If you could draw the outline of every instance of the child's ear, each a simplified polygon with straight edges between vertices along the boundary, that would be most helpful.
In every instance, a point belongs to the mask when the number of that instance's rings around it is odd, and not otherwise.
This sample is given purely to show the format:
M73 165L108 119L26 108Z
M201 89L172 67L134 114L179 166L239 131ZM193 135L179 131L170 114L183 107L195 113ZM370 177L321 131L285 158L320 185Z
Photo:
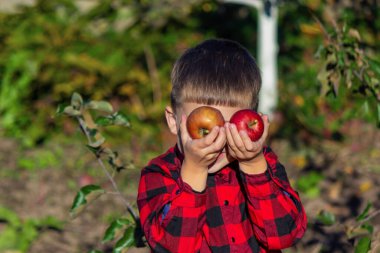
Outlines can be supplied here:
M166 119L169 129L172 134L177 135L178 131L178 129L176 119L176 115L175 115L173 110L172 107L168 106L166 106L165 111L165 115Z

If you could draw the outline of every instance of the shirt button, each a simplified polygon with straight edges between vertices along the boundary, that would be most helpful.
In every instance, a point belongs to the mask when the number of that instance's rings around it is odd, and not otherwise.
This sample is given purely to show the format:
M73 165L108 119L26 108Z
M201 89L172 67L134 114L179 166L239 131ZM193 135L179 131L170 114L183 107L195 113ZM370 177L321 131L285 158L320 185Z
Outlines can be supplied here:
M235 238L233 237L232 236L231 240L234 244L235 241Z
M229 201L227 200L226 201L225 199L224 204L226 207L229 203Z

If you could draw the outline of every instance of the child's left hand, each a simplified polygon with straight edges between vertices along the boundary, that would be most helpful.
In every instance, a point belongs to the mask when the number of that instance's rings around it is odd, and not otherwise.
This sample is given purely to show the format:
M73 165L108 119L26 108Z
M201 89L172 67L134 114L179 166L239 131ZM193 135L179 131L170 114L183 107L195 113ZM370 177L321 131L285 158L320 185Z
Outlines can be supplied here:
M227 143L228 154L239 161L239 163L250 164L250 163L254 164L258 158L262 158L264 157L259 155L262 154L262 149L268 135L268 131L270 123L267 115L262 115L260 114L264 122L264 130L263 134L259 140L255 142L252 142L248 135L246 131L238 131L235 125L230 123L226 123L225 126L227 139Z

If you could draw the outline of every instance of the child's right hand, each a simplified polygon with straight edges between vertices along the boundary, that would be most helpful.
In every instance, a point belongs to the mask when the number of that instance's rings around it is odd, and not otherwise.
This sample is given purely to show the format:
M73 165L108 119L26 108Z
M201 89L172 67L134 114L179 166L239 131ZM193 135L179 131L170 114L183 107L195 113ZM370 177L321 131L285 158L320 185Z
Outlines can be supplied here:
M200 139L193 139L190 137L186 127L186 122L187 118L186 115L182 115L180 126L180 137L184 154L184 160L182 165L181 174L183 180L191 186L194 190L201 191L205 188L208 171L209 166L214 163L218 156L225 146L227 141L226 132L224 127L214 127L208 135Z

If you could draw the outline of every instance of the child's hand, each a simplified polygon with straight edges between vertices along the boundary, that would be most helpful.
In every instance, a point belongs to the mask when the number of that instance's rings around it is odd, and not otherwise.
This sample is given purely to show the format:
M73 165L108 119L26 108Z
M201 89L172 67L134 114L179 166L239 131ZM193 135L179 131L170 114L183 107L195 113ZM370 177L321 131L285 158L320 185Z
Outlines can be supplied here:
M265 142L268 135L268 131L270 123L267 115L260 114L264 122L264 131L262 136L257 142L252 142L248 135L246 131L241 131L239 132L234 124L228 123L225 124L226 132L228 147L228 154L232 157L238 160L241 168L245 171L249 170L249 172L257 174L266 171L266 164L265 159L262 153L263 146ZM258 164L263 165L258 167Z
M183 151L185 156L185 160L192 163L194 166L195 164L197 168L207 170L208 168L215 160L225 146L227 141L226 134L224 127L214 127L208 135L203 138L199 139L192 139L189 135L186 126L186 117L187 116L183 115L182 120L180 124L180 129L181 139L183 147Z
M216 159L225 146L227 141L225 127L214 127L208 135L200 139L192 139L189 135L186 126L186 116L183 114L180 126L180 134L184 156L185 157L182 165L181 174L183 180L189 184L195 190L203 190L205 186L209 167Z

